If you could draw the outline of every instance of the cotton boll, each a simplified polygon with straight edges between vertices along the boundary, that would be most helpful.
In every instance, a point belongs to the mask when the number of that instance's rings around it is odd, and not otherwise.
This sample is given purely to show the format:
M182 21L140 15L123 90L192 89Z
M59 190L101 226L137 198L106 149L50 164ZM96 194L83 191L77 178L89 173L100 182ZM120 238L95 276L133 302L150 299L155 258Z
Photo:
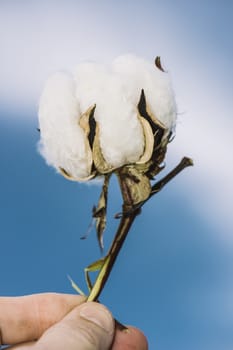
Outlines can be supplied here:
M78 123L80 116L79 106L75 94L75 87L73 79L68 74L62 73L57 73L49 78L46 84L40 100L39 109L39 123L41 138L39 145L40 152L44 157L49 165L54 166L58 171L61 167L74 178L82 179L90 175L92 162L92 157L91 150L88 148L83 130L79 127Z
M99 125L100 131L100 144L103 155L110 167L115 168L119 167L125 164L132 163L138 160L142 153L144 148L144 141L142 128L137 117L137 106L125 96L125 92L122 83L122 79L115 73L111 72L109 68L101 65L88 63L90 64L82 64L76 68L75 74L76 88L76 95L79 99L82 112L89 107L94 104L96 105L94 116Z
M176 119L176 106L169 76L154 65L131 55L118 57L110 66L93 63L82 63L77 66L72 76L62 73L55 74L48 80L40 101L39 116L41 139L39 146L40 151L50 165L61 171L64 176L77 180L87 180L96 176L107 173L125 165L148 163L153 152L154 142L154 125L159 125L158 120L166 127L160 147L166 146L168 139L169 132L174 128ZM147 110L149 117L140 109L143 116L139 115L138 105L142 90L144 90Z
M125 55L119 57L114 61L112 66L114 71L121 76L124 82L125 92L130 100L131 99L134 104L138 103L141 90L143 89L145 93L147 105L152 114L157 118L170 130L174 129L176 121L176 105L169 74L161 71L153 64L132 55Z

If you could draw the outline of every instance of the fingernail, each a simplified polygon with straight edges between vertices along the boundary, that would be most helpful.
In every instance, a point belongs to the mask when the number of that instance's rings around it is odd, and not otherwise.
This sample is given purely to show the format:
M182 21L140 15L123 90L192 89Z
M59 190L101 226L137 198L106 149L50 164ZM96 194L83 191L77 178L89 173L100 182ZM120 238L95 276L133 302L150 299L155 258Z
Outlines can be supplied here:
M80 312L80 316L85 319L97 325L103 329L108 332L112 331L113 327L113 320L111 314L101 305L96 303L90 302L88 302L84 304L83 305Z

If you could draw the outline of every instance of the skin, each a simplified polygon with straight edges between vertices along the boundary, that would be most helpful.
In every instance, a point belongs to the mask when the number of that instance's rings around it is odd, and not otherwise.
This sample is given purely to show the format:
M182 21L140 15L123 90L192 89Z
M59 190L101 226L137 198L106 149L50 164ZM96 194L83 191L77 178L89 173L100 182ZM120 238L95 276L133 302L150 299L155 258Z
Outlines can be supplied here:
M140 330L133 327L128 327L128 329L123 331L115 328L115 322L109 310L101 304L92 302L85 303L85 298L81 296L64 294L46 293L19 297L0 297L0 344L11 344L10 350L64 350L62 349L72 350L148 350L147 340Z

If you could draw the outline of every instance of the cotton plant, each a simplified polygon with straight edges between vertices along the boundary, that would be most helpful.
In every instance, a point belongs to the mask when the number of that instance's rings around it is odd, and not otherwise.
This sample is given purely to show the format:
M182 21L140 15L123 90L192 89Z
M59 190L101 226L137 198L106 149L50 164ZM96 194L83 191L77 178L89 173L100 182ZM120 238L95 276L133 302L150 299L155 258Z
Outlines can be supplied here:
M67 179L80 182L87 182L97 178L103 178L102 189L98 203L94 208L92 214L96 221L96 228L99 245L103 251L103 235L106 225L106 219L109 181L113 173L117 176L123 200L122 211L116 215L120 222L114 239L106 256L91 264L85 270L85 276L89 290L88 301L98 300L100 294L108 278L120 250L134 220L141 211L142 207L153 195L157 193L175 176L186 167L193 164L190 158L184 157L174 170L158 181L154 182L155 177L165 166L164 161L168 144L172 139L176 125L177 111L175 99L170 77L161 64L160 57L156 57L155 62L151 63L132 55L125 55L117 58L109 65L90 62L80 63L72 73L60 72L51 76L46 83L39 103L39 126L40 134L39 149L48 164L52 166ZM93 271L100 271L94 283L92 283L89 273ZM77 285L72 280L72 285L77 291L81 292Z

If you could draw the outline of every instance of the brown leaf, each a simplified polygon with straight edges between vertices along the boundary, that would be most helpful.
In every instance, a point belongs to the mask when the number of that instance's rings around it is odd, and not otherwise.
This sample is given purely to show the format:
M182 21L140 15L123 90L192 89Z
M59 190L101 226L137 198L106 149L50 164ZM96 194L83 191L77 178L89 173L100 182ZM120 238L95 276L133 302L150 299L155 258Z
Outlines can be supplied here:
M113 170L115 168L108 164L104 158L101 148L100 141L100 134L99 125L100 124L96 123L96 129L94 141L93 146L93 159L95 167L97 170L99 174L104 174L108 173Z
M161 60L160 56L157 56L155 59L155 66L160 70L163 72L167 72L163 69L161 62Z
M96 220L96 229L98 242L101 250L102 251L104 247L103 240L103 236L106 225L107 204L108 196L108 190L110 175L105 175L104 180L104 182L100 196L97 207L93 207L93 216Z
M151 186L149 178L141 172L134 166L128 166L119 170L118 175L119 180L121 188L122 195L124 200L125 208L127 211L133 209L136 205L145 200L150 196L151 190Z

